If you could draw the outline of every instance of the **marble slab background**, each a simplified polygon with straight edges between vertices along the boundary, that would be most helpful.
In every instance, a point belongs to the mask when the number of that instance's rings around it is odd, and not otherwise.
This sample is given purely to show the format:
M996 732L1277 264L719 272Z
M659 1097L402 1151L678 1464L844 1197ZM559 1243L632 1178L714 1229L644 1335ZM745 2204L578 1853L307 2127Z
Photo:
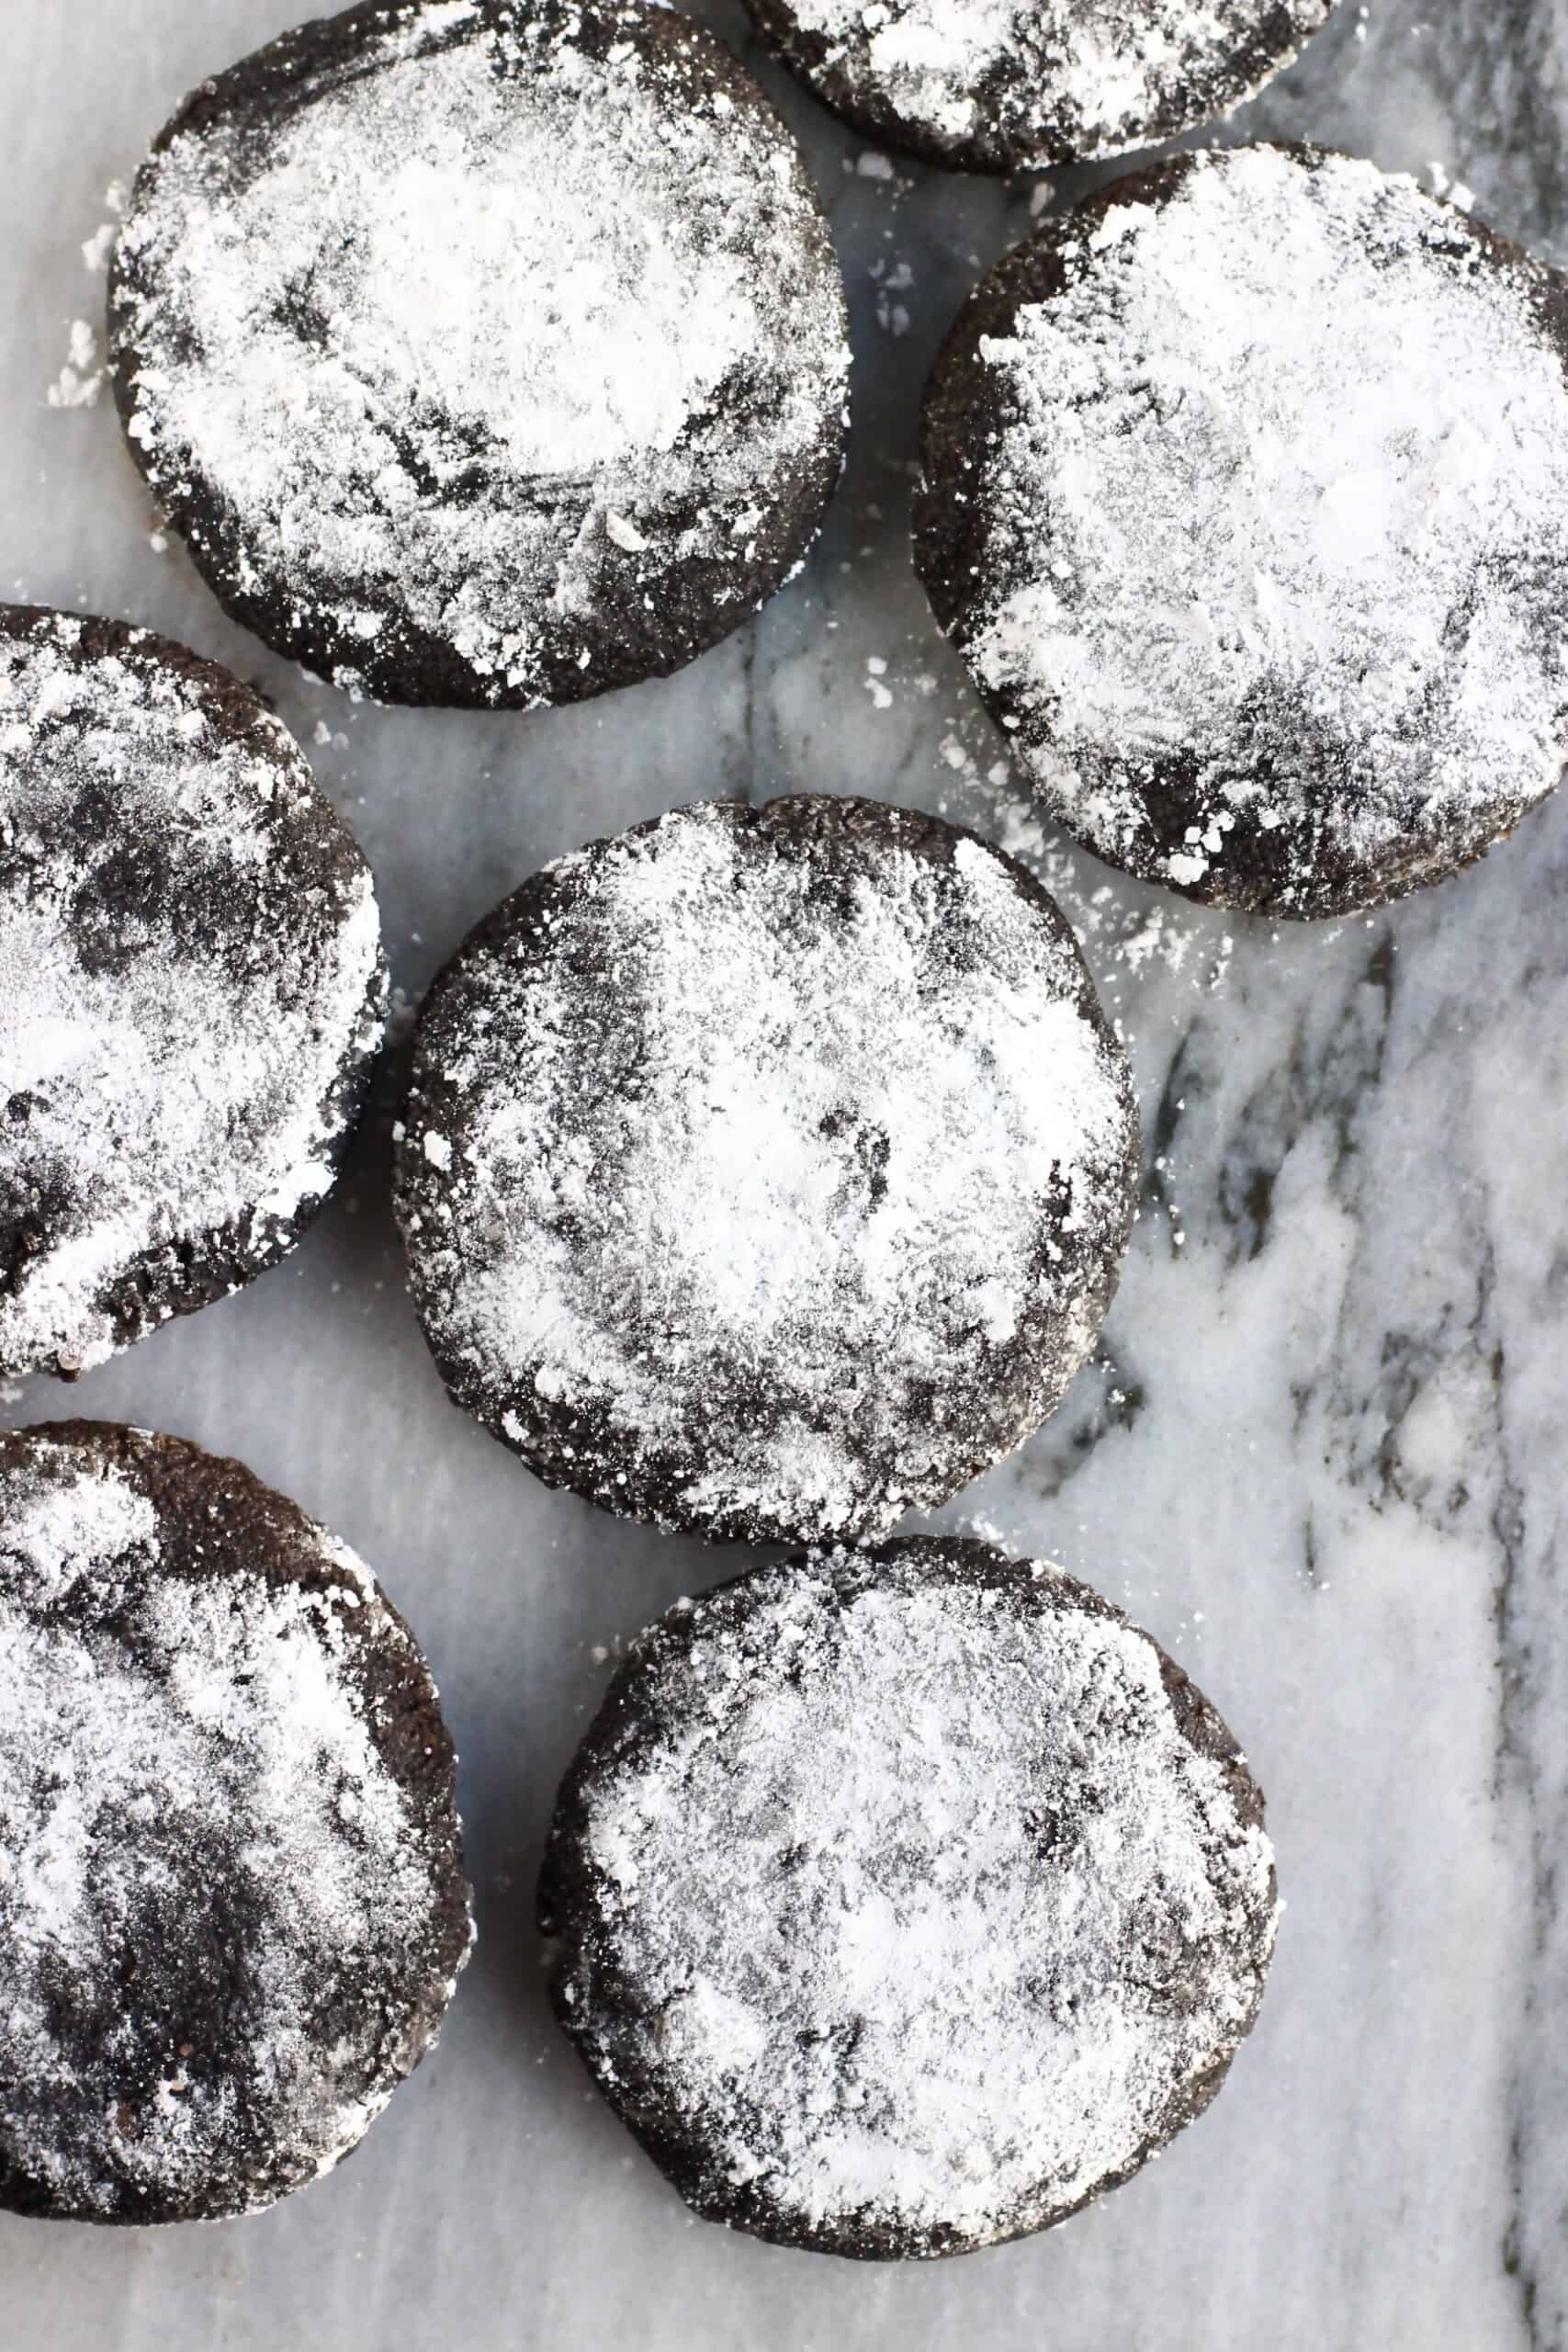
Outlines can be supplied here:
M1303 933L1209 917L1116 879L1033 825L931 625L906 560L907 489L919 385L941 333L981 266L1101 173L1064 175L1053 194L880 165L766 66L827 193L855 312L856 412L850 471L807 575L739 637L679 677L572 711L520 718L385 713L352 705L273 660L223 620L176 548L162 551L108 403L51 408L72 324L102 301L79 250L182 91L302 14L299 0L0 0L0 593L123 615L180 635L273 693L376 866L396 979L412 1000L471 922L528 870L585 838L701 794L862 789L964 816L1031 855L1065 899L1134 1053L1150 1162L1141 1223L1102 1352L1052 1425L942 1515L1053 1556L1122 1600L1196 1674L1243 1736L1267 1788L1288 1909L1263 2019L1213 2112L1127 2188L1051 2236L933 2267L865 2268L776 2251L694 2222L598 2103L547 2018L529 1917L533 1871L556 1781L604 1682L600 1651L739 1560L628 1529L543 1488L446 1404L404 1297L384 1193L394 1073L336 1202L294 1260L254 1287L63 1390L29 1381L0 1404L17 1424L69 1410L158 1424L241 1455L363 1551L423 1635L457 1729L481 1939L440 2048L339 2174L261 2219L202 2231L113 2233L0 2219L0 2339L14 2352L611 2346L639 2352L1231 2352L1560 2346L1568 2334L1568 1646L1562 1429L1568 1362L1568 800L1459 884L1374 920ZM1568 263L1568 0L1344 0L1336 21L1235 130L1313 136L1470 189L1495 223ZM702 11L744 46L737 0Z

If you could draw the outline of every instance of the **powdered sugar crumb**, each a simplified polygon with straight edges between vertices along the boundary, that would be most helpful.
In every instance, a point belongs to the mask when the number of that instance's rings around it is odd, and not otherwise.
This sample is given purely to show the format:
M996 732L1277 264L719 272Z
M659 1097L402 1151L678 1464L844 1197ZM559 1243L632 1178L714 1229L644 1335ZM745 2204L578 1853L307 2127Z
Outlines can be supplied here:
M111 220L104 223L81 247L85 266L93 274L105 274L119 232L118 222Z
M1038 877L1061 907L1107 989L1107 1003L1117 1005L1122 975L1134 980L1156 967L1206 994L1224 989L1230 972L1235 941L1230 933L1215 935L1213 918L1182 900L1165 898L1156 902L1112 888L1100 869L1043 822L1038 803L1004 761L981 762L955 731L949 731L938 747L938 756L955 781L959 806L952 810L943 799L942 808L978 826Z
M70 328L67 361L47 392L48 404L52 408L66 410L96 406L106 379L96 331L89 322L77 319Z

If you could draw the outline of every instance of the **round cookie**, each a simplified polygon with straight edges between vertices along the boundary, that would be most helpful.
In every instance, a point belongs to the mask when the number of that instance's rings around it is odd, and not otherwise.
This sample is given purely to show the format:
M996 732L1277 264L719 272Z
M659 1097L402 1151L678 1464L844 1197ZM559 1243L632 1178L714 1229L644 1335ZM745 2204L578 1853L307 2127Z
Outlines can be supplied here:
M46 1370L70 1377L158 1326L236 1289L290 1249L327 1195L352 1134L381 1033L387 983L370 874L283 725L228 673L144 630L28 608L0 607L0 1374Z
M472 1939L449 1741L429 1674L407 1627L352 1552L239 1465L170 1437L78 1420L0 1435L0 2208L39 2217L123 2223L211 2220L254 2211L327 2172L349 2152L433 2041Z
M1277 1905L1261 1795L1216 1713L1148 1636L1062 1571L964 1540L912 1538L862 1554L836 1549L784 1561L678 1605L631 1650L562 1785L539 1893L558 2015L605 2098L696 2212L776 2242L867 2260L954 2255L1050 2226L1127 2177L1210 2102L1255 2017L1271 1951Z
M1107 190L1003 259L961 313L927 389L915 555L935 610L1049 812L1109 863L1217 905L1273 916L1324 917L1371 907L1448 876L1497 842L1556 782L1568 749L1568 288L1562 278L1408 181L1322 151L1258 147L1175 158Z
M938 1504L1038 1426L1088 1356L1112 1292L1136 1197L1138 1136L1125 1057L1106 1024L1068 927L1034 879L989 844L932 818L866 800L800 796L757 808L715 800L680 810L546 867L477 929L436 983L421 1019L394 1194L417 1308L449 1393L543 1477L621 1513L715 1538L784 1541L886 1532L905 1510Z
M758 29L824 103L866 135L948 167L1004 174L1111 155L1173 137L1239 106L1292 60L1327 17L1334 0L746 0Z
M271 644L349 689L390 702L520 707L566 702L676 669L725 637L799 568L841 465L848 363L844 296L828 228L799 150L765 96L716 37L646 0L418 0L361 6L289 32L192 94L164 132L138 179L114 264L108 308L117 397L137 463L224 607Z

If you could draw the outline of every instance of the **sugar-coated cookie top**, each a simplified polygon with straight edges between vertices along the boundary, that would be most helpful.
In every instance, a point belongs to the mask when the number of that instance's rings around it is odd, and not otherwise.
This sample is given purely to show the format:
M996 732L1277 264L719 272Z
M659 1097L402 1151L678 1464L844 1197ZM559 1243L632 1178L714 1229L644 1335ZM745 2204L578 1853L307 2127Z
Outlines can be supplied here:
M940 159L992 169L1015 169L1113 154L1174 135L1231 109L1287 62L1326 17L1333 0L751 0L763 28L774 30L832 103Z
M638 0L424 0L424 6L369 6L288 36L188 103L141 176L117 255L113 316L127 427L144 468L227 601L253 599L258 626L347 684L395 698L530 703L637 673L637 646L667 625L670 582L701 576L707 643L732 628L802 553L835 466L848 374L841 285L814 192L789 132L726 50L702 29Z
M719 1533L795 1537L886 1530L906 1507L937 1501L1035 1427L1084 1359L1103 1310L1131 1215L1134 1128L1124 1058L1100 1017L1072 937L1049 900L1001 854L934 820L864 801L699 804L549 868L476 934L438 985L422 1023L400 1188L417 1301L454 1392L539 1466L615 1507Z
M0 607L0 1368L81 1370L172 1312L187 1277L221 1292L272 1261L331 1186L358 1075L381 1035L382 966L371 876L285 729L236 681L142 631Z
M610 2096L701 2211L798 2244L880 2256L943 2255L1043 2226L1121 2178L1201 2106L1255 2014L1272 1942L1275 1898L1260 1801L1218 1718L1122 1615L1049 1566L1010 1562L982 1544L913 1540L868 1555L835 1551L794 1560L679 1606L634 1649L564 1790L541 1902L560 1936L557 2005Z
M0 1438L0 2205L75 2218L123 2222L209 2218L252 2210L329 2169L355 2143L430 2040L468 1943L446 1744L420 1655L355 1555L240 1469L171 1441L84 1423Z
M1556 782L1568 749L1568 392L1562 282L1404 181L1347 158L1262 147L1181 159L1007 258L959 331L930 395L922 564L939 605L1035 784L1066 824L1113 863L1220 902L1310 916L1371 903L1439 876L1479 853Z

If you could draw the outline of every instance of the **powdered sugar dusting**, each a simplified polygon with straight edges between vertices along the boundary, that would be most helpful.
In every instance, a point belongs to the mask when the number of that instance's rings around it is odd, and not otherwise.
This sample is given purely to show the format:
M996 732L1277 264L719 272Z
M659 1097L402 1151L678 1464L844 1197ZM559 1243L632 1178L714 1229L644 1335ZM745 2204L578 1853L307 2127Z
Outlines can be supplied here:
M403 1158L403 1209L417 1293L434 1346L472 1377L476 1406L525 1451L550 1448L563 1411L603 1425L604 1498L633 1510L656 1477L703 1523L761 1522L790 1533L887 1527L905 1507L940 1499L1043 1419L1092 1344L1130 1212L1131 1106L1122 1058L1095 1016L1072 939L992 849L962 838L943 863L881 841L870 859L827 838L796 848L783 815L765 839L736 804L705 803L551 870L570 891L543 960L507 944L470 956L427 1022Z
M957 630L980 683L1001 699L1019 754L1047 803L1092 849L1138 873L1229 903L1247 903L1247 860L1293 860L1269 903L1297 913L1340 911L1431 878L1483 849L1556 783L1568 745L1568 398L1562 355L1542 332L1543 270L1493 266L1465 224L1416 188L1359 163L1255 148L1196 159L1158 199L1116 205L1066 243L1067 284L978 345L1005 405L1001 438L983 465L983 588ZM1150 787L1190 800L1183 837L1150 808Z
M749 558L839 431L847 372L840 286L806 173L782 123L760 104L738 107L725 86L686 87L725 53L694 28L681 35L680 74L645 40L651 11L623 0L583 11L483 5L367 12L355 52L308 69L284 130L255 124L243 108L180 132L145 171L120 242L118 344L139 353L128 424L154 488L176 514L191 478L216 485L234 521L230 566L240 589L302 606L341 683L393 691L399 634L439 641L467 667L477 699L556 699L589 646L605 596L641 614L682 568L707 562L727 628L744 616Z
M984 161L1004 158L1015 166L1105 155L1176 133L1237 104L1291 56L1326 17L1331 0L1146 0L1133 7L1124 0L785 0L784 13L795 24L828 41L824 66L854 98L886 102L902 122L949 148L979 147Z
M55 380L48 387L47 399L51 408L69 410L95 407L106 379L106 370L101 363L96 332L89 322L78 319L71 324L67 359Z
M0 1475L0 2177L47 2192L59 2211L134 2219L139 2197L184 2211L244 2211L328 2169L355 2143L430 2038L441 1987L416 1983L435 1916L432 1849L379 1752L355 1662L368 1644L417 1657L359 1562L321 1534L320 1588L276 1579L216 1542L207 1573L170 1563L158 1507L133 1476L79 1444L15 1440ZM82 2021L108 2015L101 2038Z
M1269 1841L1238 1800L1236 1770L1190 1744L1149 1639L1047 1566L1013 1567L984 1550L912 1545L874 1555L818 1555L721 1589L644 1638L613 1722L564 1813L590 1871L587 1917L566 1900L568 1939L558 1980L568 2022L630 2120L646 2118L693 2169L698 2206L818 2245L906 2255L954 2252L1043 2225L1123 2176L1190 2113L1252 2021L1273 1937Z
M0 1268L0 1364L73 1371L101 1360L172 1306L192 1252L202 1260L219 1235L231 1284L279 1254L294 1224L330 1189L347 1116L343 1091L379 1042L381 993L378 922L369 875L320 797L288 732L254 705L244 732L220 718L212 695L133 632L115 632L113 650L85 653L83 623L50 616L0 630L0 1187L6 1261ZM299 858L299 828L326 842L322 858Z

